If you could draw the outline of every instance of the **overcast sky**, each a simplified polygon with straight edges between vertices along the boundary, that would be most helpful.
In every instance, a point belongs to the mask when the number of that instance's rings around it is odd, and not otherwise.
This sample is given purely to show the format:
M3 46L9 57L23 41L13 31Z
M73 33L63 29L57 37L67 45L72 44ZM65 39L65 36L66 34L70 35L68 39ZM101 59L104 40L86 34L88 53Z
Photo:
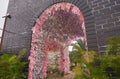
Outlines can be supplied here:
M1 17L5 16L7 11L8 5L9 0L0 0L0 29L2 29L3 29L4 22L4 18ZM0 36L1 38L2 31L0 30Z

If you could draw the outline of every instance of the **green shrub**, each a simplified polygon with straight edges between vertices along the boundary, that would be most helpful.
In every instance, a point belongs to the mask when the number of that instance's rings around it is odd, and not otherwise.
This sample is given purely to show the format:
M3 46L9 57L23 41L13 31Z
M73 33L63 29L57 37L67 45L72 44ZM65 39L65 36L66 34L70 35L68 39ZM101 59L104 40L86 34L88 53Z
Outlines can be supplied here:
M113 76L120 78L120 56L110 56L106 57L102 57L100 58L101 64L101 68L105 71L108 76L109 76L109 74L110 72L112 77ZM104 70L109 67L113 69L109 71Z
M78 65L80 66L76 66L74 70L75 74L74 79L89 79L90 77L89 69L86 69L88 68L81 66L83 65Z
M120 79L120 37L111 37L110 39L109 37L108 43L108 47L107 47L105 55L101 56L97 56L97 53L93 51L88 51L82 50L82 49L79 44L79 47L78 45L74 45L74 49L76 49L75 51L71 51L74 53L72 53L70 57L74 56L74 54L76 54L73 60L72 61L74 60L77 61L78 65L74 68L74 72L75 74L74 79ZM74 52L77 52L77 54L75 53Z
M109 37L107 40L108 45L107 43L106 53L104 54L109 55L120 55L120 36L116 36L114 37Z
M26 52L26 49L22 49L19 53L18 55L7 53L3 53L2 57L1 55L0 58L0 79L23 79L27 77L27 72L24 72L23 70L27 64L27 62L25 62L21 61L21 59Z
M79 63L79 66L75 67L74 72L75 72L75 76L74 79L120 79L120 63L119 59L120 61L120 56L111 56L105 57L107 56L101 56L103 57L99 57L94 60L96 61L91 62L89 63L85 62ZM98 61L100 62L95 62Z

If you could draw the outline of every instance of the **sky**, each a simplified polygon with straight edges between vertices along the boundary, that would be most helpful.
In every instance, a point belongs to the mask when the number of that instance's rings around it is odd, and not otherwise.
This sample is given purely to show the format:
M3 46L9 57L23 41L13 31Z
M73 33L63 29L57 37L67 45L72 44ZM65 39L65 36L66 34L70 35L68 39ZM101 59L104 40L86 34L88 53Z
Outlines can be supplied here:
M2 36L2 30L1 29L3 29L4 21L6 19L2 18L2 17L6 15L8 6L9 0L0 0L0 37Z

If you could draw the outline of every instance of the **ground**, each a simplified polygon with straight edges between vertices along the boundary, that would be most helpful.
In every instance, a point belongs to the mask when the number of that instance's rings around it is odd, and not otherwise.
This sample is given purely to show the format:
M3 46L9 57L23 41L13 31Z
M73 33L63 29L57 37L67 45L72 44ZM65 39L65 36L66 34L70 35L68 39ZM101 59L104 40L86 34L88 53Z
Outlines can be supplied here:
M70 74L65 74L64 78L63 76L62 78L61 75L57 73L49 74L48 75L48 79L73 79L74 75L74 73L72 72L68 73Z

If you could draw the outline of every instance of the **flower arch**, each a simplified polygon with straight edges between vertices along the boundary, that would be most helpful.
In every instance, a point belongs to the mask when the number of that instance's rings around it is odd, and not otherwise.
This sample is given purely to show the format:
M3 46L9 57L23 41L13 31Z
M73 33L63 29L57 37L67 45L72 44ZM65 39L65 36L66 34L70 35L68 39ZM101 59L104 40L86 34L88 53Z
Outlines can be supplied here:
M29 67L29 74L28 79L37 79L42 78L40 79L45 79L47 75L47 68L48 62L47 55L48 51L59 51L60 53L60 71L63 72L68 73L69 71L69 62L70 64L69 57L69 52L67 47L70 45L71 41L72 41L79 38L82 39L84 39L86 43L86 33L85 29L84 18L81 11L80 12L79 8L74 5L70 3L65 2L61 2L53 5L45 10L36 21L36 23L32 30L33 32L32 36L31 49L29 59L30 60ZM86 45L87 47L87 42Z

